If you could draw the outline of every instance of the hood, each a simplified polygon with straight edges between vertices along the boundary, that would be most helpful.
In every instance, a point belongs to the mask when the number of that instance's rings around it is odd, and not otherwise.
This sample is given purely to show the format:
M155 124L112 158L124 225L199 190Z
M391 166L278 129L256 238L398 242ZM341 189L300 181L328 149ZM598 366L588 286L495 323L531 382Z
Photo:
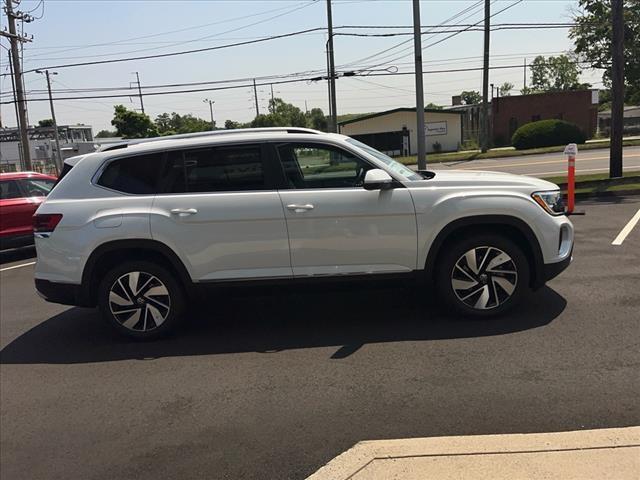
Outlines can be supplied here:
M556 184L534 177L499 172L467 170L447 170L439 169L434 171L436 175L431 179L412 182L410 186L419 188L426 187L505 187L530 189L531 191L556 190L559 188Z

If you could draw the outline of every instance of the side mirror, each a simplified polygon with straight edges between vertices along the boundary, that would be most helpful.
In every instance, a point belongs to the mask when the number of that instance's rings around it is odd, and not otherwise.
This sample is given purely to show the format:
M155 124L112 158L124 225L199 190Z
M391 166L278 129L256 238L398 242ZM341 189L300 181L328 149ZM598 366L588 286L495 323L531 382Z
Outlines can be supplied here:
M383 170L379 169L373 169L368 171L367 170L364 180L364 185L363 185L366 190L384 190L392 188L394 181L392 177L388 173Z

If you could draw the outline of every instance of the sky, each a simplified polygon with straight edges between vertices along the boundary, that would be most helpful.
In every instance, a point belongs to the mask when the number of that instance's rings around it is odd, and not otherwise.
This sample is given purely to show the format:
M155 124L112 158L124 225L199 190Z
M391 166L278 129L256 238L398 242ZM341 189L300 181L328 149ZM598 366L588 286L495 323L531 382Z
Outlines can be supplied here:
M24 70L91 61L149 55L218 46L309 29L326 27L326 0L43 0L22 0L19 9L39 18L24 26L24 32L34 39L24 45ZM180 56L97 65L53 68L57 75L51 77L53 90L126 87L136 80L134 72L139 72L142 86L243 79L310 71L326 72L326 30L264 42ZM364 37L334 35L335 62L338 71L360 70L369 75L339 78L336 82L338 114L371 112L416 105L413 75L382 75L390 71L413 72L412 36ZM164 112L190 113L209 120L210 112L205 99L214 100L214 117L220 127L228 119L245 122L256 116L253 89L245 86L235 89L143 97L145 112L153 118ZM552 55L572 50L567 28L538 30L499 30L491 33L491 66L521 65L539 54ZM333 27L364 25L407 27L400 29L338 29L334 32L384 33L412 31L412 2L408 0L333 0ZM444 40L449 34L423 35L423 68L426 72L482 67L483 32L468 31ZM514 5L491 19L493 23L570 22L578 1L554 0L495 0L491 5L492 13ZM58 124L92 124L94 132L111 128L114 104L140 109L138 97L126 97L114 99L59 100L54 103ZM482 71L425 73L425 102L446 106L451 104L451 96L466 90L482 90ZM446 23L474 24L483 20L483 7L475 0L421 0L421 25L437 25L468 8L467 12ZM320 72L300 77L305 81L273 85L274 95L303 109L318 107L327 112L327 81L309 81ZM489 82L499 85L508 81L518 90L523 86L524 67L491 70ZM32 72L24 74L27 98L46 98L45 76ZM47 101L30 101L28 107L30 125L50 116ZM3 126L16 126L14 105L1 105ZM265 111L271 94L269 85L258 86L259 109ZM601 87L601 72L585 70L581 80ZM12 88L10 76L0 77L1 99L7 100ZM0 47L0 74L9 73L6 49ZM54 93L54 97L90 95L85 93ZM3 13L1 29L7 24ZM0 45L9 46L3 37ZM207 86L181 88L211 88ZM164 88L144 92L169 90Z

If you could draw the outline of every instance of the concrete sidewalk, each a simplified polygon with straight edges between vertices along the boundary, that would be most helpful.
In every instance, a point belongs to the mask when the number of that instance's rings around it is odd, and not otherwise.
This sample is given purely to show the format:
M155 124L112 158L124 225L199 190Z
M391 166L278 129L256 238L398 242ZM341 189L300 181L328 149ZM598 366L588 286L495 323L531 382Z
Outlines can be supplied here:
M419 438L391 440L363 441L337 457L308 478L312 480L375 480L476 479L508 480L519 479L597 479L636 480L640 478L640 427L621 428L551 433Z

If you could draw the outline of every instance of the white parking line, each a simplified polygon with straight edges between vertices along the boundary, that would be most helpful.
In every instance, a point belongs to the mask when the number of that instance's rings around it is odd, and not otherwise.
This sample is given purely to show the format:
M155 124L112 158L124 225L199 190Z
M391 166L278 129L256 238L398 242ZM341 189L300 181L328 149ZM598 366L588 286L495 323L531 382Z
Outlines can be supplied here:
M621 245L640 219L640 208L636 213L626 225L620 232L617 237L613 240L612 245Z
M33 265L37 262L34 261L32 262L26 263L3 268L0 269L0 272L6 271L23 267Z

